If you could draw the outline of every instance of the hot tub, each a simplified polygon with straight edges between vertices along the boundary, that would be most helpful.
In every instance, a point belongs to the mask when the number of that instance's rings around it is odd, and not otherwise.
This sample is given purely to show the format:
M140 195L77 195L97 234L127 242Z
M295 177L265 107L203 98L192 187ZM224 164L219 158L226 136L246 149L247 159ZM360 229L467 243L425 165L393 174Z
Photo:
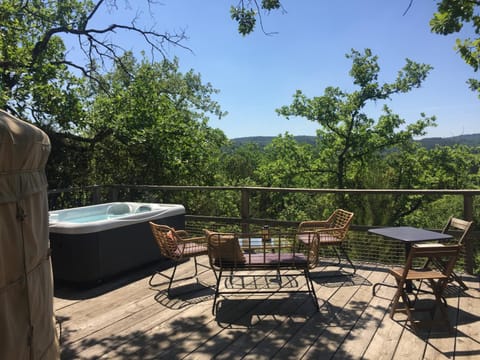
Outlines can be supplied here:
M152 221L179 229L185 229L185 208L181 205L173 204L120 202L110 203L53 211L49 212L50 245L52 249L52 262L54 278L58 280L76 283L97 283L124 272L161 259L160 252L151 232L148 222Z

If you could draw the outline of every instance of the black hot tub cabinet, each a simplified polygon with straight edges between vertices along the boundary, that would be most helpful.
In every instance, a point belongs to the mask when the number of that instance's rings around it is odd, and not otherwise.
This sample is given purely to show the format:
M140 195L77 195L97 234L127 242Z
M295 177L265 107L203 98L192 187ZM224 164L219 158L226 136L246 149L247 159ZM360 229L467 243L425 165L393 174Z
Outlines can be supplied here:
M148 222L152 221L179 229L185 229L185 210L182 205L174 204L139 203L111 203L54 211L50 211L50 245L52 249L52 266L55 280L65 281L73 283L94 284L124 272L161 259L160 252L151 232Z

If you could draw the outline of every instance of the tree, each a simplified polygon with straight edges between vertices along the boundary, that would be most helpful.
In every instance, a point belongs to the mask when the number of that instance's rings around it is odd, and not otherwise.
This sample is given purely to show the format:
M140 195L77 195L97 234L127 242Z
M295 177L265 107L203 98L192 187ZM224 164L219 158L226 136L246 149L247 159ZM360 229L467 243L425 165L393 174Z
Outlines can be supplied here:
M122 129L128 129L136 119L129 124L120 124L120 120L109 123L112 119L122 119L122 115L114 113L116 108L110 109L110 118L104 116L105 122L92 116L90 103L95 99L95 110L101 102L113 104L119 90L109 86L109 77L103 75L115 65L121 71L125 81L133 82L131 58L124 55L123 49L109 40L109 34L127 32L137 34L150 49L150 54L159 54L165 59L164 45L182 46L183 33L162 33L137 25L137 18L127 25L118 23L103 25L98 19L101 8L114 10L123 2L115 0L83 1L78 0L50 1L36 0L32 1L13 0L0 2L0 107L9 111L35 124L48 133L52 143L52 152L47 171L52 186L67 186L85 183L94 152L110 141L114 135L122 136ZM208 113L212 110L217 116L221 112L213 102L198 94L214 93L210 85L202 85L198 75L191 73L183 75L176 73L177 77L183 77L175 86L169 84L171 113L177 112L173 118L199 122L198 127L210 132L210 137L217 138L221 144L224 134L209 128L203 115L197 117L191 112L192 107ZM83 61L71 56L64 43L65 36L75 37L86 60ZM183 99L185 103L182 109L175 108ZM156 0L144 0L150 5L156 4ZM169 126L175 127L179 124L172 120ZM124 137L116 139L116 144L120 144Z
M104 97L108 88L103 76L114 64L126 72L130 64L124 62L129 58L123 57L124 51L121 47L109 40L109 35L125 32L137 34L140 40L144 41L152 56L158 54L165 60L165 45L183 46L184 33L162 33L152 29L141 27L135 17L129 24L116 23L102 25L101 10L117 10L122 2L128 7L128 1L107 0L87 1L74 0L54 1L36 1L10 0L0 2L0 107L42 128L50 137L52 144L51 167L48 175L57 186L67 186L85 179L85 168L90 162L93 148L113 134L114 129L106 123L94 122L89 112L89 103L96 92L101 91ZM75 38L85 61L73 56L66 47L64 41L66 37ZM267 10L277 8L275 1L262 1L258 6ZM156 0L144 0L149 6L155 4ZM72 170L67 175L65 166ZM243 0L238 6L245 8ZM240 13L237 21L243 22Z
M256 0L239 0L237 6L231 6L230 10L231 18L238 23L238 32L244 36L249 34L254 31L257 21L257 17L259 20L260 26L263 32L266 33L263 25L261 13L262 9L266 11L277 10L283 8L279 0L263 0L260 2Z
M200 75L190 71L184 74L179 72L177 60L152 63L145 59L138 62L127 52L113 71L103 77L102 82L107 89L103 92L99 89L93 100L87 119L90 125L84 136L89 136L89 132L96 133L98 129L109 128L109 134L103 141L94 145L90 183L128 183L189 185L194 184L213 185L215 180L216 161L219 157L221 147L228 141L223 133L208 126L208 113L218 116L224 115L219 106L210 96L217 91L209 84L203 84Z
M293 135L286 133L275 138L264 148L263 155L258 163L258 167L255 172L255 177L260 186L271 187L310 187L311 185L309 174L312 161L312 147L308 144L299 144L295 139Z
M397 130L406 122L385 105L381 116L376 121L363 112L364 107L370 102L390 99L392 95L408 92L414 88L420 87L432 66L416 63L407 59L406 64L398 73L396 80L390 84L377 82L380 69L377 56L373 56L370 50L366 49L363 54L355 50L346 55L353 63L350 72L353 82L359 89L350 93L343 91L337 87L327 87L323 95L317 97L309 98L299 89L294 96L292 104L277 109L277 113L286 117L299 116L318 123L320 127L317 132L319 147L318 158L316 162L316 172L330 175L329 186L341 188L357 186L351 180L354 176L353 171L355 163L360 165L368 163L374 155L393 147L412 141L413 136L423 135L425 128L434 124L435 118L420 114L421 119L409 125L403 130Z
M113 63L121 64L123 52L122 48L108 39L109 35L127 32L136 34L149 48L152 55L159 54L165 59L165 45L181 46L186 34L182 32L159 32L152 28L144 28L137 24L139 19L135 18L128 24L117 23L102 25L93 25L99 16L101 9L116 10L122 1L113 0L83 1L77 0L49 1L35 0L31 1L11 0L0 2L0 107L51 131L60 132L73 130L84 115L81 110L81 97L77 92L77 86L80 81L75 73L100 84L102 70L108 70ZM256 17L260 16L252 7L269 11L281 7L279 0L262 0L260 4L256 1L239 1L236 7L232 5L231 16L239 23L239 32L244 35L254 30ZM79 47L86 60L80 61L67 51L64 42L66 36L76 38ZM157 2L154 0L143 0L150 6Z
M468 37L462 40L458 38L455 45L455 49L460 55L465 62L473 68L476 73L479 70L480 64L480 1L476 0L443 0L437 3L437 11L430 21L430 26L432 31L438 34L446 35L460 32L466 24L472 25L476 38ZM480 98L480 79L472 79L467 80L471 89L477 92Z
M81 1L76 0L54 1L28 1L14 0L0 2L0 27L2 31L0 38L0 69L1 89L0 106L39 123L49 120L49 116L54 116L52 123L68 128L68 121L60 118L54 105L60 98L64 101L75 99L75 93L72 89L78 80L72 75L72 70L80 71L81 74L93 81L99 81L101 65L109 65L112 61L121 62L122 49L108 40L105 35L126 31L136 33L155 51L163 54L163 47L166 42L179 45L185 34L164 34L148 29L143 29L136 25L135 18L130 25L116 24L96 27L92 25L101 8L106 7L117 8L117 0ZM87 59L85 63L73 60L65 48L62 36L76 36L81 50ZM57 101L51 102L52 94ZM152 4L153 0L146 0ZM39 93L45 94L42 98Z
M136 25L135 19L129 24L92 25L99 13L102 7L117 8L117 0L82 1L78 0L50 1L35 0L31 1L10 0L0 2L0 107L42 128L49 136L52 143L52 153L49 163L55 163L46 171L54 184L69 185L85 177L84 170L89 162L90 148L104 139L112 132L110 127L89 126L87 113L89 96L93 93L84 84L94 84L93 88L100 88L102 84L102 72L113 63L122 65L123 49L108 40L108 35L125 31L138 34L154 52L163 54L163 47L165 43L180 45L180 41L184 38L184 34L162 34L150 29L143 29ZM75 37L86 61L75 60L67 50L64 43L64 36ZM66 172L64 166L68 166L70 173ZM145 0L154 4L154 0ZM82 131L88 128L89 132Z
M311 188L318 184L318 178L311 170L314 155L312 145L305 143L301 144L296 141L293 135L286 133L275 138L265 148L258 164L258 168L255 172L255 177L259 186L269 187L300 188ZM308 194L296 193L260 193L257 200L258 204L257 207L261 213L254 215L261 218L273 218L287 220L300 220L314 216L318 216L318 209L323 207L318 205L318 199Z
M255 178L255 171L258 167L259 162L263 155L260 146L254 142L251 142L236 146L230 143L229 146L223 149L221 163L223 164L222 169L225 174L224 184L236 186L240 186L257 185Z
M451 189L462 189L474 187L474 180L475 176L478 172L479 166L478 156L474 152L474 148L463 145L454 145L452 146L438 146L428 151L427 159L423 164L424 173L422 178L426 188Z

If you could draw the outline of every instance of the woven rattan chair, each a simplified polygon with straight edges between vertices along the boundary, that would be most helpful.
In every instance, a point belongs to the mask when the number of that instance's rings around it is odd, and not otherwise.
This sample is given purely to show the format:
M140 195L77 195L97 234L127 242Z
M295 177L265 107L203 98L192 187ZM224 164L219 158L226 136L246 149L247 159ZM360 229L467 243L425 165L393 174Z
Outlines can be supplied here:
M158 274L168 279L169 283L167 291L168 296L171 296L170 291L178 264L182 262L186 259L193 258L195 265L195 272L193 276L177 279L177 281L196 278L198 273L198 266L210 267L197 263L196 257L199 256L208 254L205 237L189 237L187 232L184 230L177 230L165 225L161 225L150 222L152 233L159 247L162 256L171 260L175 263L171 276L167 276L159 270L155 271L150 278L149 283L150 286L157 286L161 284L153 284L152 279Z
M433 294L435 299L434 307L428 309L432 314L432 323L433 321L434 311L437 307L441 312L442 318L439 320L450 326L448 318L446 299L441 296L448 282L456 262L460 249L460 245L434 245L427 247L415 245L412 246L404 267L398 267L390 269L389 273L395 278L397 285L397 289L392 301L390 316L393 320L395 313L401 311L407 314L407 320L411 323L412 327L416 328L418 324L413 317L415 302L422 296L426 294ZM415 281L426 282L430 285L431 291L422 291L418 285L415 295L414 301L410 301L405 285L407 281ZM424 265L434 263L439 261L446 265L440 269ZM400 308L400 297L403 301L404 308ZM418 264L424 264L418 268Z
M333 248L338 258L338 265L341 265L341 254L345 258L353 269L353 273L355 273L356 269L349 257L344 246L344 243L352 221L354 213L341 209L336 209L327 220L319 221L304 221L300 223L297 231L299 240L306 244L310 242L311 235L315 233L316 241L312 242L314 248L311 250L317 254L317 263L318 261L318 252L320 248L328 246Z

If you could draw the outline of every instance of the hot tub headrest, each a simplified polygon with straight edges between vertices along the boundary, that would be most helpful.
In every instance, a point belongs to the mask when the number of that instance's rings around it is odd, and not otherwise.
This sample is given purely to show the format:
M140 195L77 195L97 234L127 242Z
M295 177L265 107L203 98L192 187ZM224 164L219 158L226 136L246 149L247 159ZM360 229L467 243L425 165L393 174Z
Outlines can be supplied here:
M152 211L152 207L148 205L143 205L139 206L136 210L135 213L139 213Z
M112 215L118 215L127 214L131 212L130 206L128 204L124 204L120 203L119 204L115 204L110 206L107 210L107 214Z

